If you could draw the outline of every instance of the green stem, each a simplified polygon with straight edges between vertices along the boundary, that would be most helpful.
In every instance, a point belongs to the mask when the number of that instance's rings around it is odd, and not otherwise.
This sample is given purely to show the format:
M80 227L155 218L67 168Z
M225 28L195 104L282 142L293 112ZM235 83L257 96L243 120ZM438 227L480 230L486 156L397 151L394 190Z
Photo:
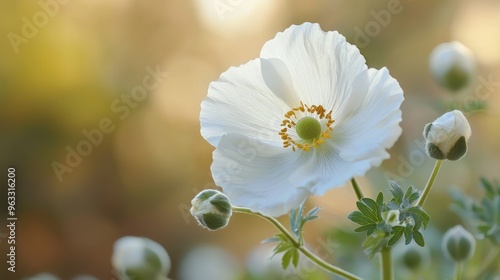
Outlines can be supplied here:
M424 189L422 194L419 199L417 203L417 206L422 206L424 203L433 185L441 166L443 161L441 160L437 160L435 164L434 168Z
M354 177L351 179L351 183L353 187L355 193L359 201L360 200L364 197L364 195L356 179Z
M238 213L249 214L257 216L267 220L275 226L280 232L284 234L291 243L307 257L313 262L319 266L327 271L350 280L362 280L362 278L340 268L330 264L327 262L321 259L309 250L299 243L295 238L279 221L272 217L267 216L260 213L254 212L247 208L235 207L234 205L232 208L233 212Z
M461 279L462 267L463 262L456 262L455 265L455 280L459 280Z
M391 255L391 247L384 247L381 251L381 268L382 280L392 280L393 278L392 258Z

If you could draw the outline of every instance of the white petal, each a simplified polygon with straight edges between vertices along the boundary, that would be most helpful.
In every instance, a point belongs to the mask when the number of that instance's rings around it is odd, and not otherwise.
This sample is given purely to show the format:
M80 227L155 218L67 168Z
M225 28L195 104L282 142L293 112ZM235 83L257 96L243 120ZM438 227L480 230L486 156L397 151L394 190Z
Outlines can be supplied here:
M279 96L273 93L263 78L260 59L256 59L238 67L232 67L220 76L220 80L210 83L207 98L202 102L200 115L201 127L201 133L206 140L214 146L218 144L222 136L228 133L237 133L259 139L273 145L282 146L282 141L279 135L280 125L285 113L291 109L280 96L288 89L281 90L278 83L273 84L272 88L279 91Z
M340 152L336 148L333 141L329 140L324 142L320 147L312 152L314 156L302 169L302 173L308 172L313 175L309 176L310 181L307 182L310 187L311 194L320 195L324 194L327 190L345 185L351 178L355 177L362 176L373 166L373 162L369 159L365 159L356 161L347 161L340 156Z
M390 76L386 67L380 70L370 69L360 74L354 82L353 91L353 95L357 95L364 94L363 99L357 106L351 105L350 112L346 113L344 109L338 109L345 112L337 118L333 128L332 139L335 145L340 152L340 156L347 161L370 160L374 166L378 166L383 160L389 157L389 154L385 151L394 144L403 131L399 125L402 114L399 108L404 99L402 90L397 81Z
M298 95L289 71L283 61L274 57L269 59L261 59L262 74L263 78L270 90L286 102L290 108L297 106L300 102Z
M301 174L300 168L308 163L312 154L302 151L293 152L289 149L267 145L259 141L236 134L229 134L222 137L217 148L213 154L212 174L216 185L220 186L228 197L233 205L249 208L267 215L280 216L297 207L310 193L302 182L310 180L307 174Z
M344 37L335 31L323 32L317 24L305 23L298 26L294 25L282 32L277 34L275 38L269 41L262 47L261 58L277 58L283 61L287 67L296 86L300 100L309 105L322 105L326 108L332 108L333 104L340 102L344 99L344 95L350 94L352 82L357 75L366 68L365 60L356 47L346 42Z

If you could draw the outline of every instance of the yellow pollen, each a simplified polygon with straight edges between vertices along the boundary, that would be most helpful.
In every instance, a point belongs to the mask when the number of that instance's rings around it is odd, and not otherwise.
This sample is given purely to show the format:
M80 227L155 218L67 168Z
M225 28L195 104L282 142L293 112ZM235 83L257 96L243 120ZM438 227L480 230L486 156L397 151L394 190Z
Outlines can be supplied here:
M282 122L281 125L282 128L279 133L280 136L283 141L283 147L286 148L291 147L294 152L298 149L301 149L305 151L309 151L323 143L326 139L330 138L330 132L333 128L331 127L334 122L332 118L332 111L327 112L322 105L315 105L309 106L304 104L300 101L300 106L293 109L284 114L285 118ZM309 140L299 139L295 140L289 135L288 130L293 128L296 129L296 124L300 120L296 115L303 115L298 112L306 113L307 112L315 116L320 120L326 120L325 127L326 125L326 129L320 133L318 137Z

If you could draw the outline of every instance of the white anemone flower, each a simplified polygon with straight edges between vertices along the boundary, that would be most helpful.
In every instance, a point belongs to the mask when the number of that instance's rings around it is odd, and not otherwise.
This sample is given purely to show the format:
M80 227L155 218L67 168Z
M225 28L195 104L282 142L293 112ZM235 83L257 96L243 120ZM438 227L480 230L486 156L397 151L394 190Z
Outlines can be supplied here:
M233 204L251 209L270 216L280 216L297 207L310 194L320 195L332 188L343 185L355 176L363 176L371 167L380 165L383 160L389 158L387 151L399 137L402 131L399 125L401 118L400 106L404 98L401 87L386 69L368 69L364 58L356 47L346 42L345 38L337 32L323 32L317 24L305 23L298 26L294 25L264 44L259 58L238 67L231 67L209 86L208 95L201 105L201 134L215 148L211 170L215 183L222 188Z

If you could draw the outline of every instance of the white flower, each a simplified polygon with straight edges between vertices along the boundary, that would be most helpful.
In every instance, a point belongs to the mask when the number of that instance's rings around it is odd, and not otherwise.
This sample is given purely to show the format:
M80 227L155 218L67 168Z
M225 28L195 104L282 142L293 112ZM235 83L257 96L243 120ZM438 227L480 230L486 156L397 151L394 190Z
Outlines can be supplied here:
M435 159L441 160L445 159L452 160L457 160L463 157L467 151L467 142L471 135L471 128L467 120L461 111L457 110L452 111L444 114L433 122L425 126L424 131L424 136L426 140L426 149L429 156Z
M343 185L353 177L362 175L373 166L377 166L390 155L385 151L392 146L401 134L401 112L399 108L403 100L403 92L397 81L390 76L386 68L379 70L367 68L364 58L356 47L346 42L344 37L336 32L323 32L317 24L305 23L298 26L292 26L264 45L259 58L238 67L232 67L220 76L220 80L210 83L207 98L201 103L201 135L216 148L213 155L212 173L215 183L222 188L233 204L249 208L271 216L279 216L298 206L310 194L322 194L329 189Z
M150 279L154 280L167 279L166 276L170 270L171 264L169 256L163 247L158 243L147 238L139 237L127 236L119 239L115 242L113 250L112 261L113 266L123 279Z
M455 91L461 89L470 82L475 72L476 64L475 59L471 51L461 43L454 41L455 42L443 43L435 47L431 53L429 61L429 67L432 75L436 82L448 89Z

